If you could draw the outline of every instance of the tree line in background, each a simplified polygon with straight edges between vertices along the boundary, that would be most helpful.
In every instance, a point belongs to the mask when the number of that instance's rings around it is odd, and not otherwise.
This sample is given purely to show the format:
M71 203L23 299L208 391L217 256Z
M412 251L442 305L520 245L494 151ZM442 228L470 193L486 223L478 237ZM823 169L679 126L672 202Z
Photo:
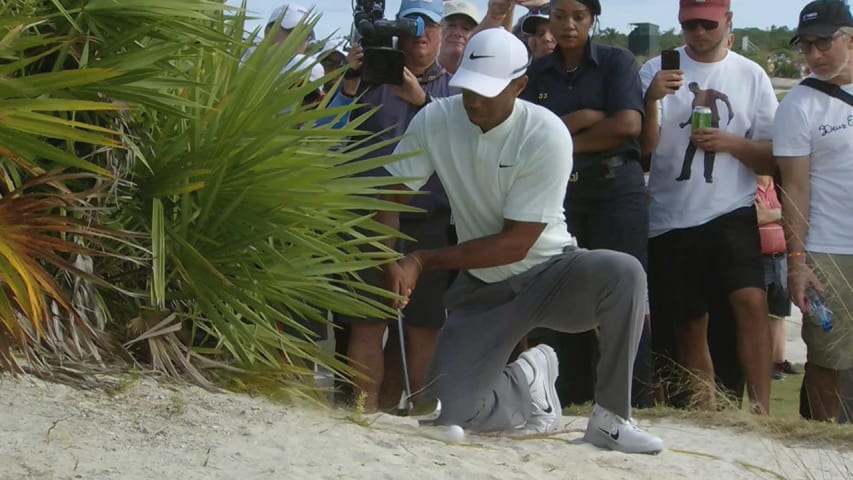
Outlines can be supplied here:
M772 75L789 78L799 78L801 74L800 66L801 62L801 57L797 51L788 44L794 34L794 30L786 26L779 27L771 25L770 29L748 28L734 28L735 41L733 50L751 59L760 65ZM658 54L660 50L678 47L683 44L680 32L674 28L660 32L659 40L659 48L645 56L637 58L642 61ZM606 28L597 33L596 38L600 43L628 48L629 36L612 28ZM743 48L743 38L748 38L750 47L746 52Z

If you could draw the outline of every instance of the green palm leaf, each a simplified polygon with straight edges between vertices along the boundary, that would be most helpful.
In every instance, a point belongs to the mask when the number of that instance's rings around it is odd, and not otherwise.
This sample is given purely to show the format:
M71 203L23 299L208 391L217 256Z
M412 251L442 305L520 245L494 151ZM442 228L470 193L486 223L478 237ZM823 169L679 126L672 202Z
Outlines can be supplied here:
M81 318L95 335L108 331L125 341L124 347L108 345L170 374L182 374L210 388L208 368L219 368L218 378L237 388L295 388L298 395L312 395L310 363L351 375L341 360L320 349L306 324L327 324L328 312L375 317L391 317L390 307L363 294L390 295L361 281L356 272L377 267L398 255L382 243L395 234L362 211L401 208L374 198L396 181L388 178L354 177L396 159L391 157L354 162L385 144L368 146L358 128L364 117L339 130L314 124L326 117L340 118L355 107L326 108L326 104L303 106L303 98L329 79L309 82L306 70L283 71L318 19L296 28L282 45L263 43L241 64L246 48L243 15L214 0L18 0L0 7L16 18L0 17L0 55L10 61L0 66L0 119L0 153L14 160L0 165L1 180L14 187L59 164L112 177L96 180L104 194L80 199L73 194L92 188L81 178L54 178L58 188L98 212L85 231L72 230L73 223L60 225L77 236L92 232L85 242L99 252L112 252L94 259L93 274L77 270L65 257L69 232L55 229L33 250L22 256L0 246L0 276L9 272L5 297L0 294L0 312L7 328L0 332L0 348L8 337L31 347L40 325L22 337L21 315L46 319L46 306L37 299L72 305L62 284L55 282L56 271L65 271L98 287L95 295L103 325ZM56 224L72 210L53 205ZM132 231L140 235L129 239L109 232ZM22 249L20 237L10 236L9 245ZM46 227L32 222L22 224L25 230Z

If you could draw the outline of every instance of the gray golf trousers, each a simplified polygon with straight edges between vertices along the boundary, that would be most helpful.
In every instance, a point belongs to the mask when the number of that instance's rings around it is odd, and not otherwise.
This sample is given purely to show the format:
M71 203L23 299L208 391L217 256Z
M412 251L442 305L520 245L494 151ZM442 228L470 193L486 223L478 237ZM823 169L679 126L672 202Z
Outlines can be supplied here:
M569 246L564 253L526 272L497 283L485 283L463 271L445 295L448 316L439 337L428 372L424 398L439 398L443 409L437 424L455 424L474 431L487 432L508 430L524 426L531 412L531 396L526 377L518 365L507 365L508 358L520 339L536 326L571 333L578 333L599 327L600 354L595 391L595 403L625 418L630 418L630 398L633 364L643 326L646 291L646 275L639 261L627 254L606 250L589 251Z

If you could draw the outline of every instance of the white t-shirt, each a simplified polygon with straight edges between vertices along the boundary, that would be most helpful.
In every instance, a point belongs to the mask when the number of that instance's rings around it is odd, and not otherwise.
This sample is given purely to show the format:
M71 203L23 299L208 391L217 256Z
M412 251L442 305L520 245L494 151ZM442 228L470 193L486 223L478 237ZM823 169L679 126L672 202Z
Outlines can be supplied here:
M652 157L649 187L651 196L650 211L650 238L673 230L701 225L730 212L753 204L757 183L755 172L729 153L716 153L712 168L705 172L705 152L697 148L691 159L691 175L689 180L679 180L692 132L690 121L694 106L706 106L716 110L719 128L751 140L768 141L772 139L772 123L778 103L770 79L758 64L730 50L722 61L711 63L701 63L693 60L679 47L685 85L672 95L668 95L659 103L661 127L660 139ZM640 74L645 92L660 67L660 56L650 60L642 67ZM713 183L706 182L705 174L712 177Z
M460 94L451 97L434 100L416 115L410 123L406 134L396 147L395 154L418 152L417 156L397 162L385 167L393 176L419 179L405 184L413 190L419 190L434 171L446 190L455 220L459 241L463 242L501 233L505 219L524 222L546 223L546 227L525 258L513 264L481 269L472 269L470 273L488 283L498 282L523 272L561 253L565 247L576 243L566 228L563 202L572 168L572 142L570 134L560 119L545 108L517 99L514 110L507 120L486 133L469 121Z
M797 86L788 93L778 109L774 126L774 155L778 157L810 157L810 201L809 228L806 240L806 250L817 252L848 255L853 254L853 107L828 95L806 86ZM849 93L853 93L853 84L841 87Z

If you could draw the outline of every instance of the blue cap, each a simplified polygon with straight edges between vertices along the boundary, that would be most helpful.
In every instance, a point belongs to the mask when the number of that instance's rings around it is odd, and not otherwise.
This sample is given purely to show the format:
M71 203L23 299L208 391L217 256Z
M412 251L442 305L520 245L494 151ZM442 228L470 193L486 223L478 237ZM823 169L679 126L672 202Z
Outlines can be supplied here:
M428 19L435 23L441 23L443 16L443 0L401 0L401 5L397 17L411 17L415 15L422 15Z

